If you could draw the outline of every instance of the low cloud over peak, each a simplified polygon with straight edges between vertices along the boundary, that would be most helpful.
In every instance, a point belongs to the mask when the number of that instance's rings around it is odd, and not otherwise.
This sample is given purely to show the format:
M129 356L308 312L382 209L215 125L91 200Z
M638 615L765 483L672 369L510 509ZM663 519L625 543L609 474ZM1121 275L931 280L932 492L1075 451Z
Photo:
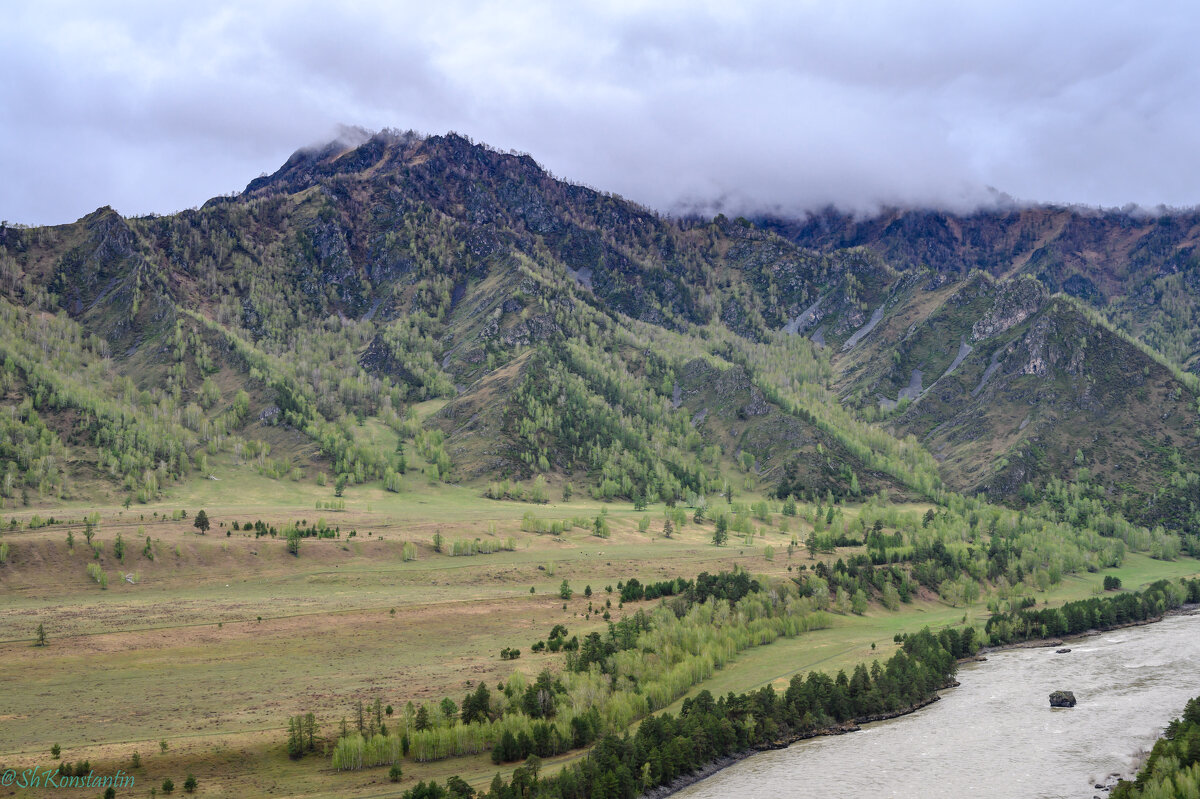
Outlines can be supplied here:
M1187 2L1128 8L1079 3L901 3L617 4L583 9L546 2L515 8L467 2L405 7L370 1L333 12L317 3L205 4L187 9L135 2L113 6L29 4L14 12L0 33L0 119L6 154L0 217L30 223L65 222L107 203L124 213L169 212L243 186L251 176L277 168L298 145L348 136L336 126L463 132L499 148L527 151L558 175L614 191L666 212L682 208L793 213L830 204L862 212L884 205L925 205L960 210L996 203L998 191L1025 201L1190 206L1200 201L1200 154L1191 143L1200 113L1200 69L1191 55L1200 17Z

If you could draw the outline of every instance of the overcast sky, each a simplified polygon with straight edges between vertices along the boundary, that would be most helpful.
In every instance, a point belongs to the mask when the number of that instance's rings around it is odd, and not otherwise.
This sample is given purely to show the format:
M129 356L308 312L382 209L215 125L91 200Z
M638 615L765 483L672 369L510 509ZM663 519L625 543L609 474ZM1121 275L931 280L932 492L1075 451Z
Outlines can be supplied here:
M583 3L331 2L39 2L10 4L0 30L0 219L36 224L69 221L108 203L124 214L173 212L240 188L302 146L333 137L338 124L463 133L499 148L527 151L553 172L670 212L684 204L740 210L796 211L831 203L858 210L894 203L970 208L1001 192L1024 201L1190 206L1200 203L1200 12L1193 2L1138 3L957 0L950 2L733 2Z

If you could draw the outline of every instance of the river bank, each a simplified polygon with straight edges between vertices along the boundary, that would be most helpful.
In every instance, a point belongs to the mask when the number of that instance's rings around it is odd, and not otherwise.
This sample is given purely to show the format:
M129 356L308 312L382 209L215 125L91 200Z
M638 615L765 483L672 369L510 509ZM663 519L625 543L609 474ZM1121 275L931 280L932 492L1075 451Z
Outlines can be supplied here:
M801 741L822 737L843 735L861 731L863 725L899 718L911 714L940 700L941 696L936 693L926 699L897 711L861 717L849 722L815 730L798 733L733 754L720 758L689 774L678 777L670 784L657 787L640 795L640 799L664 799L690 786L698 783L748 758L760 753L785 749ZM953 681L937 690L948 690L961 684L957 681Z
M980 648L976 656L962 659L959 663L984 660L989 653L1021 649L1039 649L1064 646L1064 644L1107 632L1123 629L1146 626L1159 623L1168 618L1200 614L1200 603L1189 603L1166 611L1160 616L1150 619L1131 621L1126 623L1103 627L1091 628L1070 636L1030 640Z
M864 725L895 719L912 714L937 702L942 698L939 693L925 700L895 712L857 719L848 723L792 735L715 761L690 774L681 776L668 785L659 787L642 795L642 799L662 799L709 779L755 755L785 749L803 741L861 731ZM1026 650L1043 650L1062 646L1066 643L1077 644L1093 638L1122 630L1156 625L1169 618L1200 615L1200 605L1192 604L1171 610L1152 620L1144 620L1102 629L1095 629L1068 637L1019 642L1007 645L983 648L974 656L960 660L960 665L987 662L989 656ZM1106 775L1104 782L1111 784L1112 771L1106 769L1098 773ZM956 681L939 689L943 691L961 684Z

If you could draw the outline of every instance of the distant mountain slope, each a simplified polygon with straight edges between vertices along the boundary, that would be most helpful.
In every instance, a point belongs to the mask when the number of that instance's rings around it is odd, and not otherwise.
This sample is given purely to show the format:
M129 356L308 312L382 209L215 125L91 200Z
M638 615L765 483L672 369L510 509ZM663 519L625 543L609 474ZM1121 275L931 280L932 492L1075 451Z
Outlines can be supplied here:
M766 220L761 224L808 246L862 246L889 264L870 280L875 296L847 304L843 295L856 288L852 271L811 309L800 331L829 346L841 396L867 418L879 418L898 434L913 434L937 456L947 481L958 490L982 490L999 499L1037 498L1054 481L1081 478L1109 502L1118 502L1130 517L1194 526L1197 494L1186 476L1197 463L1197 381L1152 348L1158 342L1193 368L1197 326L1190 320L1194 294L1187 289L1197 272L1198 215L1178 214L1159 218L1036 207L1002 214L981 212L964 218L933 211L889 212L873 219L856 219L830 211L800 220Z
M165 442L148 443L92 428L54 468L62 491L80 490L82 470L111 475L121 490L144 497L203 468L209 457L252 460L269 474L343 474L348 482L391 479L417 457L441 479L571 478L605 496L674 498L722 492L727 484L776 480L784 463L811 454L804 491L843 494L882 487L902 490L913 469L903 466L902 446L813 419L832 403L824 386L829 374L810 350L770 344L782 324L858 256L813 254L770 234L722 219L685 228L617 197L554 179L528 157L499 153L456 136L422 138L385 132L354 149L338 145L297 153L276 174L252 181L245 193L172 216L125 219L104 208L70 226L0 231L5 299L16 316L56 312L68 338L91 342L102 378L80 387L131 425L166 419ZM727 360L752 343L773 352L809 390L804 399L766 399L744 366ZM700 408L678 400L699 356L718 370L739 374L737 395ZM14 361L8 403L81 411L90 401L58 394L29 397L24 367ZM746 406L788 433L770 442L746 422ZM408 409L433 397L453 400L424 426ZM406 453L368 432L373 418L411 444ZM674 353L655 352L646 331L672 331ZM14 352L27 342L16 320L1 346ZM25 464L13 473L13 484L33 480ZM815 450L820 444L839 454L835 462ZM929 460L926 483L940 482ZM314 462L305 437L321 451Z
M1104 313L1149 342L1162 325L1182 325L1181 342L1194 335L1185 302L1142 313L1132 286L1158 268L1148 291L1187 285L1195 226L1183 216L1152 222L1042 208L976 220L909 212L870 222L829 213L799 221L671 220L610 194L558 180L526 156L498 152L455 135L427 137L384 132L355 147L336 143L295 153L277 173L251 181L244 193L171 216L125 219L105 207L69 226L0 229L0 398L7 459L0 495L7 503L50 493L148 498L219 463L239 463L278 478L400 487L399 473L419 465L431 479L477 483L542 477L608 498L687 500L747 487L849 497L882 489L936 498L948 487L1018 503L1062 491L1063 480L1140 518L1197 526L1194 383L1152 350L1128 341L1060 290L1103 305Z
M1040 488L1053 477L1072 478L1086 466L1092 480L1145 500L1155 495L1175 456L1193 464L1200 455L1196 438L1196 393L1159 362L1096 319L1086 308L1064 296L1051 297L1039 282L1029 277L999 280L980 275L932 295L941 301L922 318L905 317L900 311L925 299L919 286L893 296L898 310L880 324L880 333L844 357L843 388L865 407L869 403L899 431L914 434L935 453L952 485L961 490L984 490L999 498L1015 496L1026 482Z
M1200 292L1200 210L1152 213L1141 211L1107 211L1049 206L958 214L939 211L891 209L866 219L830 210L800 218L760 220L760 225L804 246L824 251L864 245L898 269L906 271L924 266L948 276L961 276L976 268L998 277L1025 274L1036 276L1052 292L1063 292L1101 309L1111 321L1191 371L1200 371L1200 319L1196 299Z

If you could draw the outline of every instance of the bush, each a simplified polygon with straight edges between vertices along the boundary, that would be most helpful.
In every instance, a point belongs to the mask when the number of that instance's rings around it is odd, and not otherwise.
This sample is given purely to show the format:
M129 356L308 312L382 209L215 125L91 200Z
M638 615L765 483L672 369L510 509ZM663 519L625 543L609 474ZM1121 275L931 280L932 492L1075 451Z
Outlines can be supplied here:
M108 580L107 576L98 563L92 562L87 565L87 572L102 589L106 589Z
M389 771L389 780L394 783L400 782L402 775L402 767L398 764L393 764Z

